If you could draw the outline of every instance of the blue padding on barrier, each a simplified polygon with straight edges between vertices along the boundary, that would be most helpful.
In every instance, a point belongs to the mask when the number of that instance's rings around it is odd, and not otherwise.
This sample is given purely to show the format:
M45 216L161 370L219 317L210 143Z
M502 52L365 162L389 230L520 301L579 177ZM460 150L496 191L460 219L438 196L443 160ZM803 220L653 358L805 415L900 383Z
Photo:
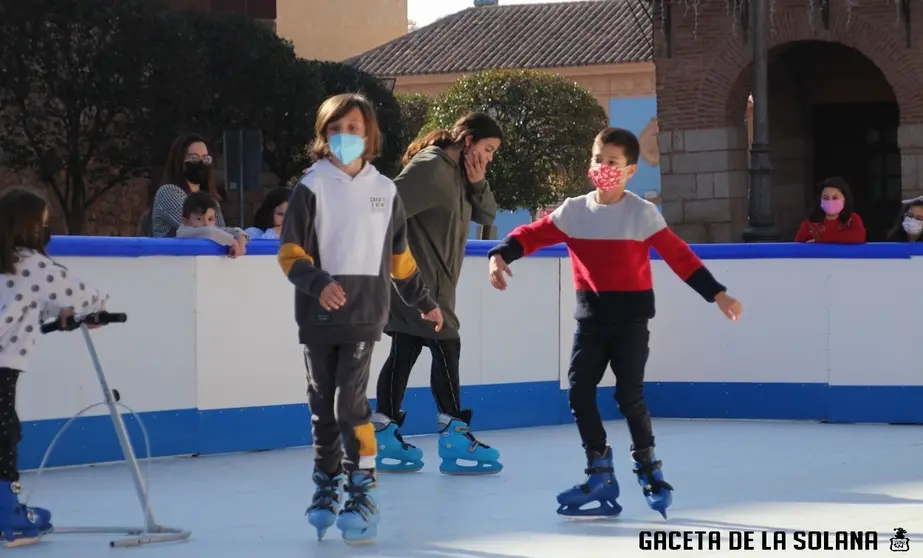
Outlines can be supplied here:
M805 420L837 422L923 423L923 386L832 386L816 383L774 383L652 382L645 387L646 398L654 418ZM153 456L227 453L303 446L310 443L310 412L304 404L209 410L188 409L140 413L150 436ZM462 387L462 403L474 411L472 426L476 432L500 429L568 424L573 422L568 405L568 391L560 389L558 381ZM78 419L60 441L50 461L49 466L77 465L121 460L121 454L110 418L106 415ZM36 469L51 439L66 419L24 421L19 463L22 469ZM436 410L429 387L408 389L403 407L409 414L401 432L408 435L435 433L436 427ZM599 388L597 401L604 420L621 419L614 397L615 387ZM133 417L124 418L138 456L145 455L140 429ZM580 441L574 428L573 451L580 452ZM614 446L628 447L630 440L611 440ZM490 434L482 437L490 444Z
M873 243L857 245L782 243L752 244L735 243L731 244L713 244L691 245L694 251L701 259L710 260L764 259L907 259L914 256L923 256L923 246L916 243ZM49 254L55 257L122 257L167 256L221 256L227 254L227 249L210 241L197 239L109 237L58 236L53 238L48 247ZM278 249L278 240L256 239L248 242L248 255L275 256ZM488 250L496 245L497 241L469 240L466 249L466 255L472 257L486 257ZM569 253L563 243L539 250L528 257L567 258ZM652 259L662 259L652 249L651 253Z

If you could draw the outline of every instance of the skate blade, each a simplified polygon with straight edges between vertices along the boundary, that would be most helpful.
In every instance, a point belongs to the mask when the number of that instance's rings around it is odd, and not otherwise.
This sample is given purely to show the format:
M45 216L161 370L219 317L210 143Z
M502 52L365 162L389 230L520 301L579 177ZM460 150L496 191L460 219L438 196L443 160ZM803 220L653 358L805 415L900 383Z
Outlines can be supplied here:
M420 471L424 467L424 463L418 462L385 463L380 461L376 463L376 467L379 472L394 473L412 473Z
M314 522L309 514L308 516L308 522L311 526L315 528L317 532L317 537L318 541L321 541L325 535L328 529L335 524L336 516L334 515L332 521L326 518L322 521L319 519L315 519Z
M594 508L582 509L579 507L571 505L560 505L557 511L558 514L569 519L595 520L604 519L614 519L619 517L623 510L621 506L609 504L600 503L600 506Z
M34 537L24 537L16 539L13 541L5 541L3 545L6 548L14 548L33 545L41 541L41 535Z
M495 475L499 473L503 470L503 465L499 463L489 462L483 462L476 465L468 466L450 462L446 462L440 465L440 472L444 474L455 476L482 476Z
M373 525L360 531L344 530L342 532L342 538L347 545L354 546L361 546L371 544L377 537L377 525Z
M667 509L672 503L672 494L668 492L666 496L655 499L647 498L649 507L653 510L661 514L664 520L668 520Z
M375 536L368 537L360 539L347 539L344 535L343 539L346 544L350 546L364 546L372 544L375 540Z

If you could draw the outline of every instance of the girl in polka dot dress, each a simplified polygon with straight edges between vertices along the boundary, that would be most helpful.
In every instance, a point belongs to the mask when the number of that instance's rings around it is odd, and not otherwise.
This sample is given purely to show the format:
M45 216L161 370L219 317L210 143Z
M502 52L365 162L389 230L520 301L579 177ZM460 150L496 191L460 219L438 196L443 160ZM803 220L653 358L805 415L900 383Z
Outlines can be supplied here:
M29 189L13 187L0 194L0 534L6 547L35 543L52 529L51 514L47 509L26 507L17 500L20 489L17 465L17 446L23 434L16 410L16 387L19 376L24 371L35 348L42 320L57 317L63 320L76 312L81 314L103 310L106 296L77 279L64 267L46 256L45 247L49 239L47 203L42 196Z

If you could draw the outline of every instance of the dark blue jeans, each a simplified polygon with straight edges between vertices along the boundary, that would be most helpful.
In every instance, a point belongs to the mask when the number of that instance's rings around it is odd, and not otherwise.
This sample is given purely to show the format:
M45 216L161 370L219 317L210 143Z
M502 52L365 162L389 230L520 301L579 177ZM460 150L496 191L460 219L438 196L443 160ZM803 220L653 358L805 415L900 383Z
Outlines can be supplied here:
M603 378L607 367L611 367L616 379L616 390L615 397L621 413L625 416L632 440L632 448L638 450L654 447L654 439L649 411L644 398L644 381L645 369L649 354L649 332L647 319L612 324L584 321L579 322L575 333L568 375L569 383L569 404L580 434L584 448L589 451L603 451L607 444L607 436L598 409L596 399L597 387Z

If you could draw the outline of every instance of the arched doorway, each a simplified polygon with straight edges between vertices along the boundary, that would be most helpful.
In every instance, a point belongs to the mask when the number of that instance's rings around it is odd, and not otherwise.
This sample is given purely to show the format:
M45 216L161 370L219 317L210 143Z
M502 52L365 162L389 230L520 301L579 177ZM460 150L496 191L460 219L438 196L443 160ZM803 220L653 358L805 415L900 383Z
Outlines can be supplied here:
M771 157L774 169L773 182L777 223L785 239L792 238L800 222L816 202L816 184L827 177L842 176L851 185L856 209L866 223L870 241L883 241L887 231L893 224L900 206L902 185L901 160L898 138L900 111L895 93L882 71L858 50L835 42L796 41L777 46L770 51L769 80L769 121ZM749 124L749 109L746 118Z

